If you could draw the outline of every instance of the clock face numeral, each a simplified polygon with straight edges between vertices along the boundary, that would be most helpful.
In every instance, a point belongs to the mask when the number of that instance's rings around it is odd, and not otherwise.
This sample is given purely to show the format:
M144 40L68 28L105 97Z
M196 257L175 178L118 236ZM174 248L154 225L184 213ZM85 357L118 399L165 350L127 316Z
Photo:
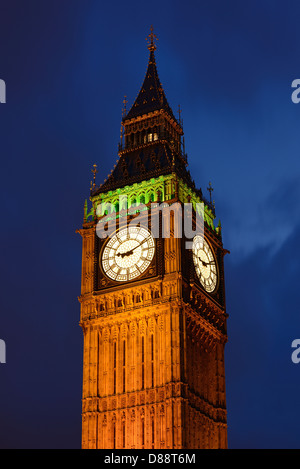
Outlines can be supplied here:
M213 252L208 243L203 237L199 236L195 236L192 249L193 255L193 260L196 272L200 282L207 292L211 293L217 288L218 274L217 267L215 259Z
M129 227L121 230L114 235L106 244L102 253L100 261L102 265L103 270L108 277L116 281L124 282L139 277L149 266L154 256L155 250L155 245L154 240L151 234L147 229L140 227Z

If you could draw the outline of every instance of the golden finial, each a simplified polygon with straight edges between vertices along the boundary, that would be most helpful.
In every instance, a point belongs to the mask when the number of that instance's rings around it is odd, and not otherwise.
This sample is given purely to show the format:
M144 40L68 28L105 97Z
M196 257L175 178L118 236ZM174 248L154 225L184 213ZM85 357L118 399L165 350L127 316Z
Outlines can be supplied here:
M149 51L153 51L156 50L156 46L154 42L154 38L157 42L158 38L157 37L153 32L153 26L151 25L150 29L150 33L147 37L146 39L148 43L148 47Z
M181 112L182 112L181 107L179 104L178 108L179 120L179 124L182 125Z
M95 164L94 163L93 168L91 171L93 174L93 185L91 181L91 189L93 189L94 191L96 184L95 182L96 178L96 173L98 173L97 169L97 165Z
M126 106L127 102L128 102L126 98L127 98L125 94L124 97L123 103L122 114L122 118L126 116Z
M210 203L212 206L212 193L214 189L212 187L211 182L209 182L209 187L206 189L209 191L210 195Z

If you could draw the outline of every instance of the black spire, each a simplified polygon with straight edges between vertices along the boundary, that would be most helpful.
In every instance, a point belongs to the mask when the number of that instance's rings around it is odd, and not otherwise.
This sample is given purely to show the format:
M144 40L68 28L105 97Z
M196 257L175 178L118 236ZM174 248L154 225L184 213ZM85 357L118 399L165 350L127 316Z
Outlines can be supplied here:
M174 116L171 108L169 105L159 78L157 70L154 52L156 48L154 41L156 37L153 33L153 29L151 26L151 32L149 36L150 40L150 44L147 46L150 52L147 70L143 84L135 101L132 107L123 119L123 122L130 119L147 114L154 111L164 109L169 114L171 118L177 121Z
M156 48L154 41L155 37L152 26L148 48L150 53L146 75L138 95L132 107L126 115L126 107L123 108L121 131L121 143L119 147L119 158L118 163L103 184L98 188L92 191L94 194L136 183L163 175L177 173L186 183L194 188L194 183L187 168L187 161L186 156L183 152L181 138L183 131L181 123L175 118L167 100L158 76L154 52ZM125 98L123 105L128 102Z

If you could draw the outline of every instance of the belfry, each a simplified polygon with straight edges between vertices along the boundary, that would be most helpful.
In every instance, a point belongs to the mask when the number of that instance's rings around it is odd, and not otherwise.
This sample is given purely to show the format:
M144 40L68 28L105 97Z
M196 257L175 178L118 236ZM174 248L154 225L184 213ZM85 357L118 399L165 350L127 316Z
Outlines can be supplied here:
M83 225L79 231L82 237L81 312L80 323L84 336L82 410L82 449L174 449L227 448L227 428L225 382L224 349L227 339L223 256L227 251L223 248L221 225L215 226L215 205L204 197L201 189L197 189L189 171L185 152L182 121L174 116L158 76L155 54L155 36L151 28L148 45L149 59L146 74L141 88L131 108L123 111L117 163L108 177L100 186L96 185L94 165L89 204L85 202ZM191 204L193 221L199 202L204 206L204 232L192 239L191 248L187 249L185 235L175 237L175 212L170 211L169 236L153 236L152 227L155 207ZM97 235L97 227L101 220L114 221L115 229L107 238Z

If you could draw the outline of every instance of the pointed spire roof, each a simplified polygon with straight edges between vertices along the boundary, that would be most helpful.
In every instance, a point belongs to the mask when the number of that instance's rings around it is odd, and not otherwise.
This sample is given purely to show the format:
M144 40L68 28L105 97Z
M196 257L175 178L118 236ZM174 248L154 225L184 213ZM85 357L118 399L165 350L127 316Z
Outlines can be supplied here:
M150 40L148 47L150 52L147 70L146 73L143 84L135 101L129 112L124 116L123 121L125 121L154 111L163 109L176 121L171 108L169 105L159 78L157 70L154 52L156 48L154 41L156 37L153 33L153 29L151 26L151 32L149 36Z

